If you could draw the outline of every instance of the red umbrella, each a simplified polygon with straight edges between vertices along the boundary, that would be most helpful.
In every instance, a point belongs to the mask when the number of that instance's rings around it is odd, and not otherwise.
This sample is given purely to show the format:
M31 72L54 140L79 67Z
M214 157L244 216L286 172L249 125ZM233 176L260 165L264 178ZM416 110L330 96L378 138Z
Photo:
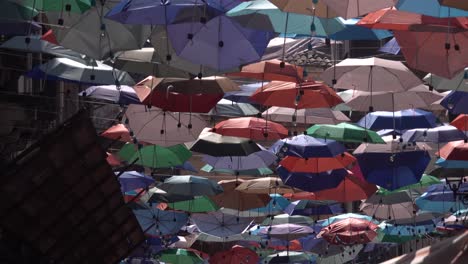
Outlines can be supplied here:
M132 139L128 130L125 126L124 124L118 124L109 128L103 132L101 134L102 137L105 137L113 140L117 140L126 142L130 142L133 140Z
M247 248L241 246L235 245L230 250L226 251L219 252L210 257L209 262L211 264L231 264L252 263L258 263L259 257L255 252Z
M438 153L438 155L442 158L446 160L461 160L465 161L468 160L468 143L464 143L466 142L462 140L460 141L455 141L449 142L443 147L442 147Z
M462 131L467 132L468 130L468 114L462 114L458 116L449 124L451 125Z
M201 79L162 78L158 78L149 76L135 85L134 89L143 104L155 106L167 111L180 112L208 113L223 97L225 92L235 91L238 90L238 86L226 77L209 77Z
M211 131L226 136L230 136L248 138L254 140L275 140L284 138L288 137L288 131L283 125L260 118L250 117L242 117L238 118L234 118L223 121L218 123Z
M366 199L373 194L377 190L376 186L365 181L358 179L352 175L348 175L337 187L330 189L323 190L312 193L313 192L302 192L289 194L285 194L284 197L294 200L331 200L339 202L349 202Z
M336 222L331 224L321 230L317 237L322 237L330 243L340 245L363 244L370 242L377 236L377 232L378 226L370 221L364 219L352 218L348 218Z
M259 89L251 96L251 100L263 105L270 106L288 107L297 109L312 108L329 108L344 102L336 93L333 89L322 83L318 83L311 81L297 84L291 82L273 81Z
M284 63L284 67L281 67L282 63L281 60L273 59L250 64L242 67L241 72L228 73L225 75L239 77L256 79L264 81L272 81L276 80L280 81L297 82L301 82L303 78L303 69L302 67L287 63Z
M317 173L326 171L339 169L346 168L350 168L356 164L356 158L350 154L345 152L345 153L339 155L334 157L329 157L309 158L305 159L300 157L288 156L281 161L279 165L285 168L291 172L304 172Z

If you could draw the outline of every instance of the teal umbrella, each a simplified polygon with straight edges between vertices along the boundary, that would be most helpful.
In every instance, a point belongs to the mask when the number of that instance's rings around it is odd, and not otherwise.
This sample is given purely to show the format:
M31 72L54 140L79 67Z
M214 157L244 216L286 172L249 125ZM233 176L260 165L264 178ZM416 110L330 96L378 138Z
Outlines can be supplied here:
M95 0L15 0L19 3L28 8L34 8L38 9L42 11L50 11L67 12L82 13L86 11L91 8L94 4Z
M255 27L256 29L271 30L280 33L307 35L313 35L325 37L345 29L344 25L339 19L335 18L330 19L292 13L287 13L282 11L277 7L268 1L264 0L252 1L244 2L229 11L227 15L231 17L245 27ZM265 14L269 18L269 22L264 20Z

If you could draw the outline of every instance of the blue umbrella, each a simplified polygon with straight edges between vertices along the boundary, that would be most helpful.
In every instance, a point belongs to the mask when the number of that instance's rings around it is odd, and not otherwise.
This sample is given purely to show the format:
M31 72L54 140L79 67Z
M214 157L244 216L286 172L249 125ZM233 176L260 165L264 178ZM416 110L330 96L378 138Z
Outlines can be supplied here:
M355 24L361 19L352 18L354 19L350 19L344 20L346 19L339 18L346 27L342 30L330 35L329 38L336 40L379 40L393 36L391 32L387 30L380 30L372 29L360 26Z
M451 91L440 103L443 107L447 109L450 113L455 114L464 114L468 113L468 92L460 91Z
M119 176L118 179L120 183L122 192L125 192L141 188L146 188L150 185L154 183L155 181L153 178L142 174L135 171L126 171ZM115 172L116 176L117 175L121 172Z
M316 138L310 136L304 135L299 135L293 137L280 140L275 143L271 146L269 150L275 153L280 157L288 156L292 156L304 158L319 157L334 157L346 151L346 148L340 143L336 141Z
M295 201L290 204L285 210L286 213L290 215L303 215L307 216L316 215L333 215L342 213L343 209L340 203L337 203L333 201L320 201L302 200L298 200L300 201Z
M379 234L378 236L380 241L385 242L393 242L400 243L412 240L427 234L435 230L435 226L433 220L428 223L420 223L413 225L395 225L390 223L382 222L379 226L380 228L378 232Z
M459 197L454 195L453 191L445 184L437 184L429 187L426 192L416 199L415 202L418 207L421 211L439 213L443 213L454 212L458 210L468 208L459 198ZM468 191L468 183L463 183L460 187L459 191Z
M443 158L439 158L436 162L435 165L445 168L468 168L468 161L462 160L447 160Z
M253 93L259 88L263 86L268 84L268 82L263 83L261 82L257 82L259 83L247 84L246 84L239 86L240 91L236 91L230 92L225 93L224 98L238 103L244 103L255 104L255 102L251 101L250 98Z
M188 219L188 215L184 213L172 211L164 211L157 209L141 209L133 211L141 227L144 232L150 235L157 236L172 234L176 234L180 229L183 226L187 223Z
M468 16L468 12L460 9L455 8L451 8L441 5L438 0L399 0L396 6L398 10L416 13L436 17L463 17Z
M138 97L133 87L124 85L118 87L115 85L100 85L98 86L92 86L83 91L79 93L79 96L102 100L109 101L122 105L135 104L142 104Z
M416 128L431 128L436 127L436 123L437 119L433 113L425 111L418 109L408 109L394 112L380 111L372 112L363 117L357 124L362 127L375 130L386 129L391 129L404 130Z
M164 25L186 21L190 21L194 19L200 20L202 17L207 20L217 15L221 14L222 10L216 9L220 7L211 6L210 1L207 2L198 0L129 0L125 0L114 6L106 15L106 18L125 24L159 25Z
M291 172L286 169L280 165L277 169L277 172L284 184L292 187L299 188L302 190L311 192L329 189L336 187L343 181L345 177L349 173L344 169L340 169L336 170L317 173L303 172Z
M396 55L400 53L400 47L396 39L397 38L393 38L389 41L383 46L379 49L379 51L390 54Z
M199 23L184 23L169 25L167 29L171 43L178 56L194 63L210 67L216 70L226 70L253 62L258 61L263 55L270 40L275 37L275 33L270 31L264 31L245 28L227 16L222 15L213 18L205 24Z
M428 129L422 128L407 130L402 136L404 142L425 142L442 143L466 139L466 135L455 127L448 125Z
M285 208L290 204L290 201L289 201L281 195L277 194L270 194L271 199L269 203L264 207L252 209L244 212L249 212L253 215L274 215L278 214L283 213Z
M425 170L431 159L429 154L427 151L418 150L414 151L407 151L395 153L363 153L355 154L364 177L365 177L368 182L373 183L389 190L394 190L399 188L405 186L419 182Z

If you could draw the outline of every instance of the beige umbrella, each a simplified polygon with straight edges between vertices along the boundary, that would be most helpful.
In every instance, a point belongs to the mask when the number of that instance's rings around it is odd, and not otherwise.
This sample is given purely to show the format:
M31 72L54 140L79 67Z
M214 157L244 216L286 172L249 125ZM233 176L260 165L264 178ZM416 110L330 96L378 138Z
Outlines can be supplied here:
M335 12L340 16L347 19L356 17L385 8L390 7L394 5L395 0L377 0L379 1L373 0L319 0L327 5Z
M268 0L277 7L284 12L296 13L325 18L332 18L340 16L334 12L328 5L324 4L324 1L318 1L315 3L311 0Z
M240 184L236 189L237 190L243 192L257 194L264 194L277 193L281 194L288 193L294 193L296 189L291 187L284 184L280 178L270 177L260 178L256 179L248 180Z
M316 108L300 109L296 110L292 108L278 107L275 106L268 109L262 113L262 117L267 118L272 121L276 122L289 123L293 123L302 124L306 125L306 128L313 124L337 124L343 122L347 122L351 120L340 111L333 110L329 108ZM293 119L296 114L295 122Z
M253 194L239 191L235 189L242 183L246 181L239 179L237 180L227 180L218 182L223 188L224 192L215 196L211 196L210 199L214 202L220 207L234 209L241 211L249 210L250 209L263 207L267 205L271 198L268 194Z
M359 154L372 152L373 153L393 153L409 151L422 150L431 150L430 146L424 143L403 143L398 139L393 139L393 136L389 135L381 138L387 143L385 144L375 144L363 143L357 147L353 153L354 155Z

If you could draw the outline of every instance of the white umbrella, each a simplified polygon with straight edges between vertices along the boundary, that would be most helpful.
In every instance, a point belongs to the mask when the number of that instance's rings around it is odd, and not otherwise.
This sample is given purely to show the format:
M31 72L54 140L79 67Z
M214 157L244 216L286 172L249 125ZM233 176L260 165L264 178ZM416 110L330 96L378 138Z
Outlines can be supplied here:
M125 115L125 121L138 140L141 141L162 146L169 146L195 140L201 132L207 125L207 123L200 115L185 113L165 112L156 107L148 108L144 105L130 104L127 109Z
M268 109L262 113L262 117L266 118L267 116L271 121L278 122L289 123L293 123L293 117L296 113L296 121L294 122L301 123L306 125L317 124L337 124L343 122L347 122L351 120L340 111L333 110L329 108L318 108L300 109L296 110L291 108L279 107L274 106Z
M380 111L396 111L414 108L429 108L434 102L443 98L443 95L435 91L429 91L428 87L424 85L421 85L405 91L397 92L374 92L374 93L359 91L352 91L353 96L345 101L346 105L357 111L367 111L371 105L372 101L375 110Z

